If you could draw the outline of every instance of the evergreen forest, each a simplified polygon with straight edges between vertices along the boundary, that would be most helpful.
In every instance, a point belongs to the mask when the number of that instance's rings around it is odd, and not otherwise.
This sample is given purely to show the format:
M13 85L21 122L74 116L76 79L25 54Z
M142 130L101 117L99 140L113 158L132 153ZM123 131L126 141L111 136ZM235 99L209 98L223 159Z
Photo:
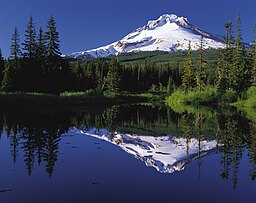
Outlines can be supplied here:
M239 14L234 26L232 22L225 22L225 33L224 37L225 43L225 48L217 50L213 49L205 49L203 33L202 32L199 51L192 51L189 44L188 51L178 51L174 53L170 53L158 51L135 53L129 53L107 58L78 60L62 57L60 46L59 33L57 29L56 22L53 16L49 18L44 31L41 26L37 32L33 16L30 17L26 28L23 42L20 41L20 35L17 27L15 27L11 38L10 57L4 58L0 50L0 84L2 93L24 92L43 93L58 95L64 92L78 92L91 93L99 95L109 94L113 95L124 94L139 94L144 93L160 94L167 98L167 103L171 104L181 102L213 105L226 102L229 103L253 98L252 106L256 106L255 98L256 92L256 36L251 44L244 43L242 37L242 22Z

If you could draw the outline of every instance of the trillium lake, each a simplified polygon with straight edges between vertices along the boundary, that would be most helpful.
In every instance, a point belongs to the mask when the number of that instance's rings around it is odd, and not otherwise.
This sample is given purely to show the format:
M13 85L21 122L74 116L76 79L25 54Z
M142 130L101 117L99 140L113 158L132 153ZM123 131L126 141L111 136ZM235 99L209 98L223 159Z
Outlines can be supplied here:
M0 109L0 136L0 200L4 203L21 202L46 203L67 202L78 203L82 202L95 203L107 203L176 202L218 202L232 203L237 202L256 203L256 116L254 112L240 112L234 109L175 109L147 104L135 104L133 105L95 106L68 108L46 108Z

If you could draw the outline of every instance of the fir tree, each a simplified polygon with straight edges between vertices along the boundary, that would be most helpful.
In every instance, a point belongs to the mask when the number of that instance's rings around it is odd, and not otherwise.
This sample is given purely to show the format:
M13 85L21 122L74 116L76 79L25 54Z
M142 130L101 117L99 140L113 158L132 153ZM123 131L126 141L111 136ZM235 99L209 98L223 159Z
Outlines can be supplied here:
M56 23L53 17L54 16L51 16L47 24L47 28L48 30L45 34L46 44L47 52L47 56L50 57L54 57L59 56L61 55L59 42L59 33L57 31L56 27Z
M189 40L189 43L187 55L187 60L184 66L182 81L182 85L186 92L189 90L191 90L193 86L193 63L191 53L191 43Z
M46 56L45 58L46 60L44 72L45 83L48 83L44 86L46 87L46 91L49 90L53 93L59 93L60 91L64 91L68 88L67 83L68 85L67 79L68 81L68 74L71 74L71 71L70 71L68 62L60 57L61 53L60 52L59 37L59 33L57 32L56 23L53 17L54 16L51 16L47 24L47 32L45 33L46 51Z
M0 84L1 84L3 77L3 73L5 65L4 64L4 59L3 58L1 48L0 50Z
M22 43L24 52L24 57L27 57L31 59L36 57L36 37L35 24L34 24L32 16L30 16L29 21L27 27L27 29L25 31L25 40L23 44Z
M20 44L19 45L20 41L19 34L17 27L15 27L13 35L11 39L11 53L10 58L14 60L18 60L21 55Z
M100 92L102 92L104 90L106 82L106 62L101 60L99 60L96 65L95 76L97 81L97 85L96 90Z
M37 37L36 53L36 58L39 59L44 59L46 55L46 43L44 33L42 27L40 27L38 36Z
M255 87L256 87L256 37L255 37L252 44L251 43L250 49L251 65L251 75L250 73L251 77L251 85ZM256 35L256 23L254 26L254 32Z
M217 91L220 93L224 93L228 88L228 83L227 70L224 64L223 59L224 59L223 54L222 56L223 51L219 49L218 52L217 62L216 75L217 79L216 77L217 83L216 82L217 87Z
M226 49L228 49L232 48L233 41L232 30L232 22L226 22L224 26L225 26L226 32L225 41Z
M205 89L206 83L205 68L206 62L207 64L206 60L204 46L204 35L203 30L201 34L200 45L200 50L199 48L200 55L200 59L199 63L200 61L199 67L196 74L196 85L198 90L201 91L204 89Z
M84 74L82 70L81 63L79 60L78 61L77 60L73 69L73 71L78 79L82 79Z
M171 94L172 90L172 81L171 77L168 78L167 89L167 93L170 94Z
M240 14L238 14L237 21L237 26L235 42L234 53L233 65L231 70L230 73L230 82L231 88L237 92L238 93L242 92L246 87L247 86L246 79L248 75L248 70L245 63L245 50L244 45L242 41L241 28L241 21Z
M76 90L80 90L78 91L82 90L83 86L82 81L84 77L84 73L82 68L80 60L78 60L77 62L76 60L75 66L74 64L73 70L72 70L75 77L74 80L75 78L75 86Z
M11 62L10 60L6 60L5 63L5 68L3 72L3 79L1 85L1 90L4 91L9 92L7 91L12 91L13 89L13 78L14 74L12 69Z
M45 77L45 73L46 73L48 69L47 68L46 51L45 37L44 34L42 27L40 27L39 32L37 37L36 48L36 66L34 69L35 73L37 76L37 82L39 90L41 91L44 89L45 83L44 85Z
M233 68L233 49L234 39L232 35L232 22L226 22L225 25L226 33L225 42L226 46L223 53L222 60L222 72L226 74L225 77L227 77L222 79L226 81L223 83L226 83L227 87L221 89L225 90L230 88L231 82L231 72Z
M11 86L10 91L19 90L21 90L16 88L18 88L22 85L21 83L25 80L20 77L18 77L18 75L21 71L20 56L21 58L22 53L20 49L20 42L19 33L17 27L15 27L13 35L11 39L11 48L10 53L11 51L10 59L11 59L8 65L9 65L10 73L12 74L9 74L11 78L10 80L11 82Z
M120 77L120 73L119 73L121 66L120 62L116 59L114 58L110 60L109 69L107 75L107 88L110 92L115 94L119 92L121 78Z

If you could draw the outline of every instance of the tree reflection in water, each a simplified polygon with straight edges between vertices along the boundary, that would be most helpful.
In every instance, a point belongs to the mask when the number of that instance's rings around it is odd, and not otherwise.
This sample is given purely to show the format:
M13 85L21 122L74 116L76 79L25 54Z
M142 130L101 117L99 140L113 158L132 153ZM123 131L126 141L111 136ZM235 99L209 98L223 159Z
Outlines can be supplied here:
M198 141L198 152L197 156L198 168L198 178L200 178L201 162L201 143L204 139L211 140L216 140L218 143L218 150L220 158L220 177L226 180L232 179L234 189L236 189L238 182L238 176L240 164L244 150L248 151L247 152L251 167L248 173L252 180L256 180L256 118L246 118L236 111L207 111L198 109L194 111L183 110L176 114L173 110L161 107L137 105L122 106L102 107L93 107L73 109L66 108L58 109L51 108L41 109L8 109L0 110L0 135L6 133L11 147L11 155L14 163L20 158L25 162L28 174L31 175L35 164L39 165L44 165L45 170L49 177L53 176L54 169L58 160L59 144L61 140L62 134L67 133L71 127L76 127L83 126L88 127L105 128L111 132L118 131L124 133L143 135L158 136L169 134L178 137L185 137L187 141L187 153L189 149L188 144L191 138L196 138Z

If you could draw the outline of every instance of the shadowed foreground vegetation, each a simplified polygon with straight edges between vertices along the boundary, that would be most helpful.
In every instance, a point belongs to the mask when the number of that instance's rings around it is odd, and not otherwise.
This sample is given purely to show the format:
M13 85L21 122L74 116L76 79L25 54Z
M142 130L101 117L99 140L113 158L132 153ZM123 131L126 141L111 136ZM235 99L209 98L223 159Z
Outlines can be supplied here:
M5 106L54 106L77 105L93 105L97 104L101 105L127 103L132 103L145 102L149 100L143 96L129 95L124 95L120 94L116 95L109 93L100 94L91 90L84 92L68 92L60 93L60 95L47 94L39 93L33 93L11 92L13 93L0 92L0 105Z

